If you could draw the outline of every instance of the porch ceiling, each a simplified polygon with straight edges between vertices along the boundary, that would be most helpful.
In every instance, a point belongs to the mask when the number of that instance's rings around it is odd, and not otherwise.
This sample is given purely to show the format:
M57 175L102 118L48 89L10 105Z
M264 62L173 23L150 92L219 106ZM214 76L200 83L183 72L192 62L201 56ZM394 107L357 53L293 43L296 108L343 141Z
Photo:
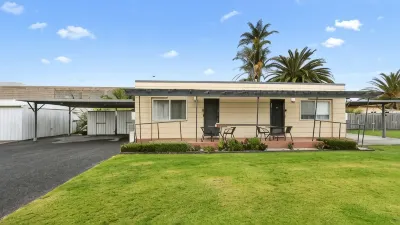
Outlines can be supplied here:
M300 97L309 98L313 97L326 98L375 98L383 93L378 92L360 91L306 91L284 90L210 90L188 89L126 89L126 94L130 96L187 96L210 97Z

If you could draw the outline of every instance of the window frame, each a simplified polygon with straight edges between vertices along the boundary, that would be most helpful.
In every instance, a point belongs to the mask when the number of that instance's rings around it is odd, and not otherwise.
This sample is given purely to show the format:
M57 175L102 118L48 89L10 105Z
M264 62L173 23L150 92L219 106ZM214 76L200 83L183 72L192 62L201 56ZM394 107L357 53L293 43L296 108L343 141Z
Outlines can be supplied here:
M316 117L315 120L330 121L331 121L332 115L332 101L330 100L318 100L318 104L320 102L326 102L328 103L329 111L329 118L327 119L318 119ZM314 119L302 119L302 102L314 102L316 106L317 102L316 100L301 100L300 103L300 109L299 111L300 121L313 121ZM314 110L315 112L315 109ZM318 117L318 114L317 115Z
M183 99L181 98L177 99L161 98L154 98L153 100L152 98L151 113L151 118L152 122L160 122L177 121L187 121L188 115L188 103L187 99ZM168 101L168 119L166 120L155 120L153 117L154 103L156 101ZM174 100L179 101L185 101L185 110L186 110L185 114L185 118L183 119L171 119L171 101L176 101Z

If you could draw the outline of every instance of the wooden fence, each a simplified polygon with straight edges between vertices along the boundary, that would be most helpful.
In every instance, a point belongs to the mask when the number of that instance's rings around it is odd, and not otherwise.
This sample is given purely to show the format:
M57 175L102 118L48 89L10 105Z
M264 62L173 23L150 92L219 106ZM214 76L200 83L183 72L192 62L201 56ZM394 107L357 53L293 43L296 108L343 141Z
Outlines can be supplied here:
M382 117L381 113L369 113L367 116L366 129L369 130L375 129L378 130L382 130ZM400 113L386 113L386 129L389 130L400 130ZM349 125L352 124L364 124L365 117L365 113L361 114L347 113L347 129L358 129L358 125Z

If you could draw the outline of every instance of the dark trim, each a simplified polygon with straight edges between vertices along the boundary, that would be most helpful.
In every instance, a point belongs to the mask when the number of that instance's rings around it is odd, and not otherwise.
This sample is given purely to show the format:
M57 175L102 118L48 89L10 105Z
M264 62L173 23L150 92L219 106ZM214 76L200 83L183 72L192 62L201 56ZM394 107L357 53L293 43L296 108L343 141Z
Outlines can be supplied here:
M189 96L212 97L298 97L309 98L313 97L326 98L373 98L382 94L379 92L355 91L305 91L283 90L210 90L188 89L127 89L125 94L132 96Z
M395 99L397 100L368 100L370 101L365 100L353 101L349 101L346 103L348 107L349 106L365 106L369 104L370 105L378 105L394 103L400 103L400 99Z
M226 81L181 81L161 80L136 80L135 83L145 83L143 82L150 83L148 82L155 83L218 83L237 84L237 83L244 84L281 84L288 85L286 84L293 85L328 85L341 86L345 86L345 84L339 83L303 83L283 82L252 82Z

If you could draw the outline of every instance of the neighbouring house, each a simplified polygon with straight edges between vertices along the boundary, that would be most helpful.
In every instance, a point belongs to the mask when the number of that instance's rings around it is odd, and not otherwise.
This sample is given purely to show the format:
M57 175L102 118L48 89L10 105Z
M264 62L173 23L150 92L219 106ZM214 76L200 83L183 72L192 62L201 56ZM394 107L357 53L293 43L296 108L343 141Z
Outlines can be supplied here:
M347 98L371 98L377 95L373 93L360 91L345 91L345 84L289 83L269 83L235 82L189 81L136 81L135 88L126 90L128 95L135 96L136 122L136 130L131 132L130 140L139 139L143 140L160 139L195 139L200 141L202 134L201 126L208 130L218 124L249 124L249 126L238 126L234 134L236 138L248 138L256 136L256 125L267 125L279 127L292 126L292 137L312 137L314 131L324 137L332 137L345 136L346 127L333 122L346 123L345 111ZM321 123L321 131L319 131L319 123ZM316 129L313 128L316 122Z

